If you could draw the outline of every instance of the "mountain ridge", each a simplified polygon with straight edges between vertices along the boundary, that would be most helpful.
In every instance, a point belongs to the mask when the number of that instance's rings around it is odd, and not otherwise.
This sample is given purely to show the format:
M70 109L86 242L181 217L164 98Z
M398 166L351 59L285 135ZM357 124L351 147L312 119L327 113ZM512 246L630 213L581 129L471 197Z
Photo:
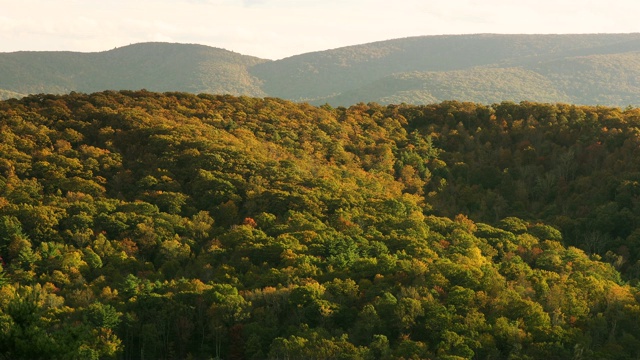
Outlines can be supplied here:
M92 92L103 90L136 89L147 86L157 91L220 92L258 96L264 96L257 86L257 80L246 74L245 67L265 60L239 54L226 50L202 45L152 42L135 44L95 53L55 52L20 52L0 54L0 89L23 93L32 93L45 92L58 93L71 91ZM221 87L220 84L232 84L232 81L239 85Z
M486 103L513 101L573 102L578 104L620 106L640 105L640 33L624 34L558 34L536 35L486 34L419 36L380 41L300 54L277 60L267 60L205 45L193 44L150 42L134 44L99 52L87 53L64 51L0 53L0 99L38 93L92 92L106 90L184 91L194 93L225 93L236 95L276 97L315 104L348 105L359 102L387 102L395 98L408 103L423 104L427 101L457 100ZM378 96L372 96L372 87L394 79L396 88L377 88ZM398 78L405 79L408 87L399 87ZM536 79L530 87L526 86L526 78ZM512 83L519 87L516 91L508 91ZM428 80L435 78L440 90ZM469 81L465 82L465 74L469 74Z

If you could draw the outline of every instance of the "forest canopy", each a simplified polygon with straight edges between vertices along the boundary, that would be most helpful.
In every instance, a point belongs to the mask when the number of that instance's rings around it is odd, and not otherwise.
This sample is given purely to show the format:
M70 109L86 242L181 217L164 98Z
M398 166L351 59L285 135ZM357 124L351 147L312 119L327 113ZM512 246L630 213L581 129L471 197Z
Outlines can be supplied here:
M136 359L211 358L240 359L501 359L578 358L627 359L640 357L640 161L640 110L522 102L484 105L451 101L425 106L358 104L348 108L299 104L278 99L130 91L34 96L0 102L0 359Z

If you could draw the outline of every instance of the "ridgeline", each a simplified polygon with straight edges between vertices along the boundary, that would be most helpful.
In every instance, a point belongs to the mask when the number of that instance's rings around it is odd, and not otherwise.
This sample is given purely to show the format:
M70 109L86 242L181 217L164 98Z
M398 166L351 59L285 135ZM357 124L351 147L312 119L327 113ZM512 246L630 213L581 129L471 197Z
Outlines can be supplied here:
M361 102L424 104L453 100L490 104L506 101L562 102L576 104L614 106L640 106L640 34L527 35L478 34L468 35L425 36L390 40L298 55L275 61L261 59L207 46L191 44L149 43L135 44L98 53L42 52L0 53L0 99L28 94L82 92L87 93L106 90L129 90L170 91L276 97L319 105L347 106Z

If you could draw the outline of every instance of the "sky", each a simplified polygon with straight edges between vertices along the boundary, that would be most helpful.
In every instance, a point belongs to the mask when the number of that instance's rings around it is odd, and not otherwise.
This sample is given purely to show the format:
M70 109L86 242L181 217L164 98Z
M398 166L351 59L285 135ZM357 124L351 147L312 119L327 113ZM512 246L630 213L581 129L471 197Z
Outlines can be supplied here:
M229 50L239 53L273 60L304 53L397 38L427 35L487 33L517 34L580 33L621 33L640 32L640 22L636 19L640 11L640 1L635 0L278 0L0 0L0 52L58 50L89 52L103 51L135 43L154 41L201 44Z

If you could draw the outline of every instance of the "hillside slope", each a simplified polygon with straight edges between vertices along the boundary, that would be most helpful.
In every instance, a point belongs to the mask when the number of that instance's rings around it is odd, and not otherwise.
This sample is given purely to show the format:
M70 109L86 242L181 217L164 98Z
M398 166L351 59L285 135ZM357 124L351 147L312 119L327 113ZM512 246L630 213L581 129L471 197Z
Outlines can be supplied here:
M517 68L477 67L463 70L400 73L387 76L358 88L337 95L312 102L317 103L327 103L339 105L347 105L365 101L371 101L383 104L424 104L435 103L448 99L471 99L476 102L489 104L501 101L512 101L571 102L572 98L565 92L570 89L558 89L554 82L534 71Z
M0 102L0 356L9 359L193 358L306 359L631 359L640 357L640 161L640 110L535 103L483 105L450 101L426 106L360 104L347 108L316 107L277 99L134 91L110 91L91 94L39 95Z
M248 74L247 68L265 61L257 58L242 55L225 50L200 45L157 43L142 43L97 53L49 52L21 52L0 54L0 88L20 93L66 93L71 91L90 92L105 90L135 90L144 88L151 91L185 91L195 93L225 93L258 96L264 96L259 80Z
M570 78L577 84L580 80L565 61L582 56L617 54L640 50L640 34L548 35L507 35L483 34L477 35L425 36L378 42L300 55L273 62L259 64L250 71L265 82L263 88L269 95L298 100L308 100L320 104L325 98L350 92L350 98L365 102L371 101L367 92L359 93L357 89L372 87L372 83L388 76L395 76L400 73L412 73L437 72L442 73L443 83L451 94L456 92L458 74L450 71L458 71L481 67L502 68L517 68L527 71L536 71L537 67L545 65ZM579 96L580 92L570 87L562 90L579 103L590 103L591 98ZM437 98L438 101L454 99L466 101L483 101L487 99L469 95L463 98ZM604 71L594 76L598 81L597 85L609 80ZM414 80L429 88L429 84L418 75ZM499 102L507 99L489 96L490 102ZM636 72L635 62L623 64ZM495 82L488 71L484 79L488 82ZM592 91L602 93L607 91L596 86ZM535 96L539 95L538 88L530 92ZM474 89L464 86L462 93ZM509 82L498 85L503 88L508 87ZM563 83L559 81L554 88Z
M618 106L640 106L640 34L532 35L512 35L481 34L467 35L424 36L384 41L298 55L275 61L264 60L202 45L154 43L137 44L98 53L44 52L0 53L0 90L17 94L87 92L106 90L131 89L277 97L320 105L326 103L345 106L360 102L423 104L451 100L478 102L487 104L511 101L565 102L579 104Z

